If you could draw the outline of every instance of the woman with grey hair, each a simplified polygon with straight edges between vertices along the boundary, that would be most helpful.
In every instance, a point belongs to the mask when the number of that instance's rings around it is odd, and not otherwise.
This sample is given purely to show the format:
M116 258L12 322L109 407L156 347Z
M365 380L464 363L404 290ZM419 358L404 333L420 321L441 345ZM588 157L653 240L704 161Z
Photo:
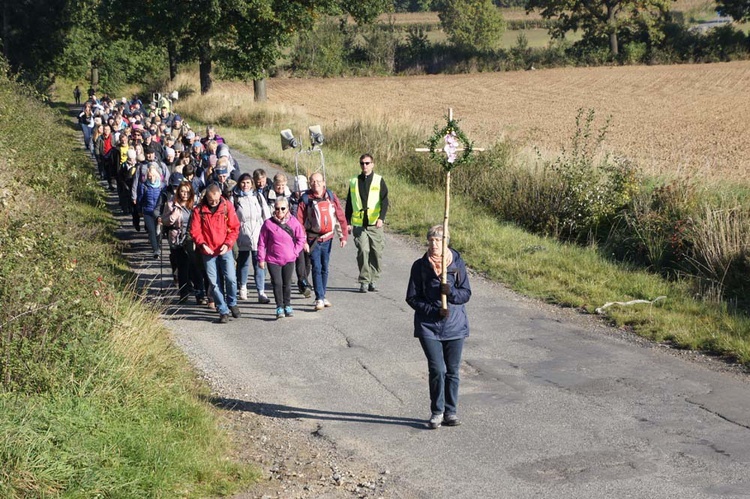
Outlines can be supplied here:
M161 250L160 246L159 231L157 220L159 217L158 209L164 188L162 184L160 168L157 163L150 163L147 170L146 181L140 184L138 188L136 207L143 217L150 245L155 259L160 258Z
M459 253L451 248L446 255L447 283L441 283L442 268L443 228L441 224L430 228L427 233L428 249L424 256L413 263L407 290L406 301L414 311L414 336L418 338L428 362L431 413L428 426L434 430L442 425L455 426L460 424L457 414L459 379L459 371L464 340L469 334L469 326L465 306L472 295L465 264ZM447 295L448 309L442 309L441 294Z

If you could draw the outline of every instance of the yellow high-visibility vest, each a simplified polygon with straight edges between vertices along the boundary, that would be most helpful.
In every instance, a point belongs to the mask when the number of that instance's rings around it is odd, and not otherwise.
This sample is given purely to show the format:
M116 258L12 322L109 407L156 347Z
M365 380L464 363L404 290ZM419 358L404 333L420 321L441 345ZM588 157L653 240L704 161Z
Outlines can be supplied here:
M379 218L381 206L380 204L381 176L377 174L373 173L373 177L368 194L367 211L367 218L369 223L374 225L375 221ZM358 177L353 177L350 181L350 197L352 201L352 211L351 224L354 226L363 226L364 222L364 210L358 187Z

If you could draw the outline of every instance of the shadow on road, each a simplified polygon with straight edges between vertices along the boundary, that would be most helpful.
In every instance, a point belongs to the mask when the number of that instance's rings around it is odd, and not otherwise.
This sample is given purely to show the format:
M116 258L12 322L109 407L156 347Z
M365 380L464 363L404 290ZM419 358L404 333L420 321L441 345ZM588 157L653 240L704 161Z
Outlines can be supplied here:
M207 397L206 400L214 406L223 410L254 413L261 416L288 419L307 419L327 421L336 421L404 426L419 429L426 429L425 422L419 419L371 414L328 411L287 406L283 405L251 402L221 397Z

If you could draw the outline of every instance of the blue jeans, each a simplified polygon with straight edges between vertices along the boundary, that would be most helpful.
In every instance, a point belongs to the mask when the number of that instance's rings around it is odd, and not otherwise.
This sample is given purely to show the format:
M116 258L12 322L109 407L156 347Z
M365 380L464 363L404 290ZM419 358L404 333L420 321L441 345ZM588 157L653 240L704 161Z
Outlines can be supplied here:
M259 263L258 254L256 250L252 250L252 263L254 270L254 279L257 291L259 295L265 293L265 286L266 270L259 267Z
M431 403L431 414L436 415L440 414L455 415L457 411L459 380L459 372L464 338L443 341L421 338L419 340L428 362L429 378L429 388Z
M249 272L250 262L250 258L251 250L239 250L237 258L237 282L239 287L245 286L247 283Z
M311 250L310 254L314 291L316 300L323 300L326 296L327 283L329 271L328 271L330 255L332 247L332 239L324 242L315 242Z
M251 261L254 269L254 277L255 287L259 295L260 294L265 292L265 269L260 268L258 265L258 260L257 251L251 250L243 251L238 251L237 266L237 279L239 287L246 286L248 281L250 265Z
M207 276L211 285L213 299L219 314L229 314L229 307L237 306L237 287L236 274L234 266L234 258L231 250L220 256L212 256L202 255ZM220 272L226 287L220 286L219 273ZM225 302L224 291L226 291L227 300Z
M82 124L81 126L84 139L84 143L87 150L91 151L91 141L93 130L94 129L89 127L85 124Z

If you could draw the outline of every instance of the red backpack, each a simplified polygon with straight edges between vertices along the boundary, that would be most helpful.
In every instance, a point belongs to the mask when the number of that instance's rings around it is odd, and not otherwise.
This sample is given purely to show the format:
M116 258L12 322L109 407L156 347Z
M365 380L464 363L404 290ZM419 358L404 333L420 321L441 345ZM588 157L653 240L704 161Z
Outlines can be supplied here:
M301 201L307 206L305 224L306 231L314 234L323 235L333 232L335 223L334 215L335 207L332 199L333 193L327 188L323 198L311 199L307 193L302 196Z

